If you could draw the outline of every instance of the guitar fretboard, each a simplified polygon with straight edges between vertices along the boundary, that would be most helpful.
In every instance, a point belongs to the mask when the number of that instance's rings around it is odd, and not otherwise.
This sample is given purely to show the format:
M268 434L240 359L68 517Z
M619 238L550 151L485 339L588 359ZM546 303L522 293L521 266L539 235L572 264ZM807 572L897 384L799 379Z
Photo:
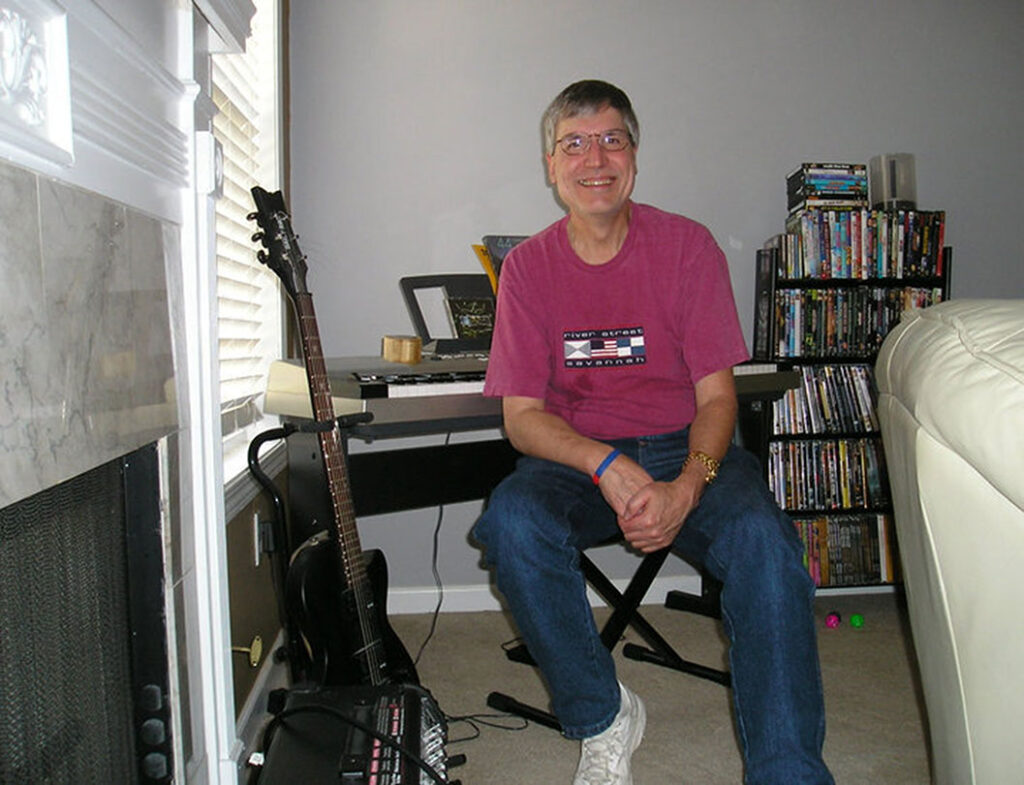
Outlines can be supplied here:
M376 626L373 594L369 585L357 528L345 461L338 429L332 428L318 433L334 512L341 569L356 608L359 621L362 646L357 653L364 662L369 682L376 685L384 683L385 658L382 638ZM311 295L306 292L293 296L298 316L314 418L317 422L334 422L330 385L321 347L318 327Z

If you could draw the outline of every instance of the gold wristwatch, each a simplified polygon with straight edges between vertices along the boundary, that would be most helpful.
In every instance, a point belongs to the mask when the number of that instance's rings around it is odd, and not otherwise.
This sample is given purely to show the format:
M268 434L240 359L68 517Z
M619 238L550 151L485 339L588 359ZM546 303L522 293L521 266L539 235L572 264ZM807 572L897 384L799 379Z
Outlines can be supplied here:
M683 471L690 464L696 461L702 463L706 471L705 477L705 481L708 485L716 478L720 465L720 461L712 458L702 451L691 451L685 460L683 466Z

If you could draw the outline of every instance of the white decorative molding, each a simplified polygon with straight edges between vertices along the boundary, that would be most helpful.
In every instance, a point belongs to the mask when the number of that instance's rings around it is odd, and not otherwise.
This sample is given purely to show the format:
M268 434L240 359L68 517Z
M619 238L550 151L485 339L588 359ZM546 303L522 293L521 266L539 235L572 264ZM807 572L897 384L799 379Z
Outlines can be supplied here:
M180 108L185 103L193 103L186 86L168 67L158 52L148 50L111 16L94 3L83 2L71 7L68 25L71 34L70 75L75 140L88 143L115 167L125 164L176 190L186 186L191 180L189 135L182 130Z
M176 187L186 187L190 176L185 134L171 123L157 119L140 111L133 96L101 82L82 64L75 62L73 72L75 135L87 139L108 153Z
M211 131L196 131L196 185L197 193L211 196L215 199L219 199L223 194L224 162L222 145Z
M182 192L193 184L192 133L196 99L200 93L177 49L192 28L190 9L175 8L182 0L150 0L144 5L131 0L49 0L0 0L0 7L6 27L0 30L0 55L6 85L26 81L27 62L39 63L39 51L44 54L48 128L30 127L15 114L12 97L9 106L0 101L0 156L24 167L178 223L182 222ZM32 114L21 108L21 114L28 119Z
M207 21L210 27L224 44L225 51L238 53L244 51L245 43L249 36L251 27L251 20L256 11L252 0L194 0L194 4Z
M66 12L50 0L0 0L0 127L0 141L29 152L51 162L66 166L74 161L73 151L69 73L69 59Z

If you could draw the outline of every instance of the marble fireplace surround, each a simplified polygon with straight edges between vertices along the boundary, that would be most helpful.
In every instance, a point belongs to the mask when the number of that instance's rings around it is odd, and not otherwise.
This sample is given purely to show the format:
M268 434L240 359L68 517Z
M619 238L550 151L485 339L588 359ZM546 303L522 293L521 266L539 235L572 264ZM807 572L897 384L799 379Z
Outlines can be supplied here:
M0 93L0 499L0 509L155 441L159 448L169 682L175 780L200 785L235 781L243 753L232 696L229 605L225 547L225 493L219 458L221 445L212 313L216 285L212 227L217 165L210 127L216 108L208 90L211 51L241 51L255 9L249 0L0 0L0 27L5 43L0 59L5 67Z
M168 276L175 277L180 241L177 227L85 190L0 161L0 264L4 282L0 293L0 509L180 429L182 423L177 404L171 323L172 291L182 291Z

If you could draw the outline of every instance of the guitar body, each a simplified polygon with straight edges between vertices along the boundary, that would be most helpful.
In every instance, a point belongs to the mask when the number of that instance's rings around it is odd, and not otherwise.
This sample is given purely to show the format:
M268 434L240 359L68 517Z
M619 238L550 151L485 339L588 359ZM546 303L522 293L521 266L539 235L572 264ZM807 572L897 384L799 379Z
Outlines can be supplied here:
M360 629L360 620L349 592L341 585L337 567L338 562L337 545L325 532L309 539L298 548L293 556L287 573L286 592L287 612L296 622L310 657L309 677L323 686L356 685L366 683L366 674L359 652L362 646L362 637L352 632ZM382 674L387 681L414 684L420 683L415 666L402 642L388 622L386 608L388 583L387 566L384 554L377 549L363 552L367 581L372 599L373 622L382 642L387 671Z

